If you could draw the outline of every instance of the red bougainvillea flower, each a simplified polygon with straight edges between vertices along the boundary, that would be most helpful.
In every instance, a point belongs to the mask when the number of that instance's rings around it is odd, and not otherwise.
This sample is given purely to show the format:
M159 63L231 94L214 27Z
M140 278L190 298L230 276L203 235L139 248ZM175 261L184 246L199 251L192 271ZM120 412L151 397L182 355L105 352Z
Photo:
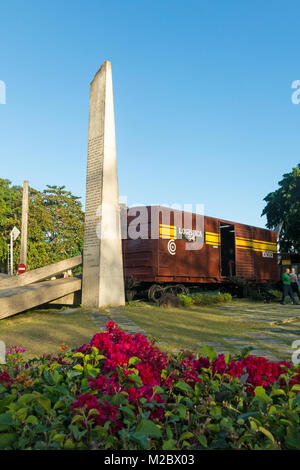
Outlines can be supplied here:
M97 397L88 393L79 396L78 400L73 403L72 408L74 410L82 409L85 410L89 411L92 409L96 409L100 406L99 401Z
M158 385L160 382L161 371L168 366L168 358L167 354L163 352L144 336L138 333L133 336L120 330L114 322L108 321L106 327L107 331L102 333L96 334L91 341L91 346L95 347L105 355L104 368L104 373L115 371L117 367L122 367L125 371L129 366L129 360L135 356L138 360L134 367L138 370L141 378L144 385Z
M201 382L201 375L204 369L211 369L213 374L226 375L226 380L230 380L230 377L243 378L247 392L253 395L255 387L259 385L267 389L275 382L284 371L285 366L290 368L291 364L284 362L273 362L261 357L250 356L239 360L232 358L229 362L225 360L224 354L219 354L212 364L207 357L196 358L192 352L182 351L182 358L176 361L174 366L174 358L156 347L153 341L138 333L133 336L119 329L115 322L109 321L106 326L106 331L96 334L92 339L89 345L85 344L76 350L88 355L93 347L97 348L103 356L101 367L101 373L95 378L88 378L91 393L81 394L72 407L74 412L79 409L91 410L96 409L98 414L91 417L97 424L102 425L108 420L115 423L110 428L112 433L121 427L117 407L109 404L111 396L122 393L135 408L135 414L139 413L139 406L148 407L150 412L150 419L159 419L163 417L165 400L162 393L156 393L155 386L171 388L178 380L182 380L194 388L196 384ZM293 383L300 383L300 374L293 377Z
M121 425L118 419L118 411L117 406L112 406L105 400L101 405L97 397L88 393L79 396L78 400L73 403L72 408L73 412L75 413L81 410L88 412L92 410L96 410L95 413L91 414L88 419L90 420L94 420L98 425L102 426L108 421L112 422L111 431L115 432L119 429Z
M158 404L165 404L166 402L161 396L161 394L154 394L152 386L143 386L138 388L132 387L128 388L126 391L128 394L128 399L130 403L136 406L136 414L138 409L141 404L140 398L145 398L147 404L152 403L155 401L158 405L156 408L151 408L150 419L162 418L164 414L164 408Z
M223 354L220 354L214 362L212 366L213 372L221 375L225 373L233 377L240 377L245 374L247 375L246 383L248 392L252 393L256 386L262 386L266 389L272 384L277 381L279 377L284 371L284 366L291 368L292 364L284 361L278 362L270 361L264 357L248 356L239 361L231 360L231 362L227 365Z
M10 375L7 371L5 371L0 374L0 383L7 387L11 386L12 385L14 381Z

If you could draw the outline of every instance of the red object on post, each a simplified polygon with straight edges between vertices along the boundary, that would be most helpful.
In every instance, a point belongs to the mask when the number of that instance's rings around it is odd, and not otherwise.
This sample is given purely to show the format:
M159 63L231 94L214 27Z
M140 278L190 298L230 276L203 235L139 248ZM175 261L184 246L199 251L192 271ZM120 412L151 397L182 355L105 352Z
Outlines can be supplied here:
M19 275L20 274L25 273L26 271L26 266L24 264L20 264L17 269Z

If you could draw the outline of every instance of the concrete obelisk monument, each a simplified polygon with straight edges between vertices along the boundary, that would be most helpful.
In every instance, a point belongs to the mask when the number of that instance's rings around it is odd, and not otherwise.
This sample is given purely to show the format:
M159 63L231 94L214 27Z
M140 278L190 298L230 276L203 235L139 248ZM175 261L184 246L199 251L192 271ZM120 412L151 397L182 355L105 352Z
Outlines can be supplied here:
M28 265L27 264L27 245L28 233L27 235L28 229L28 181L26 180L25 179L23 187L22 205L22 209L21 232L21 237L20 260L20 264Z
M125 305L122 251L122 244L120 232L120 221L116 153L115 129L112 78L111 66L110 62L105 61L95 76L90 86L90 102L88 144L88 154L86 188L86 204L84 234L82 299L83 306L89 307L116 306Z

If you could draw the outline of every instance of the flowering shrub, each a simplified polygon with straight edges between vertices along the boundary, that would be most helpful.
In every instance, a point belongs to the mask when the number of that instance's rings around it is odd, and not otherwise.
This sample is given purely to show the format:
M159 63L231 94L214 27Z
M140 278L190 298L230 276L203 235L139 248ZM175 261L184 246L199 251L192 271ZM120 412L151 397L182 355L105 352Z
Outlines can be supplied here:
M7 363L12 365L16 365L22 362L23 354L24 353L26 352L26 349L18 346L16 345L12 346L11 346L9 350L6 353L6 361Z
M162 352L151 340L137 333L133 336L122 331L112 322L108 322L105 332L96 334L88 344L84 344L74 352L60 346L58 355L48 354L30 361L11 362L0 369L0 449L164 449L300 449L300 367L286 362L273 362L261 357L254 357L245 351L237 356L218 354L210 347L204 347L204 357L184 350L175 355Z

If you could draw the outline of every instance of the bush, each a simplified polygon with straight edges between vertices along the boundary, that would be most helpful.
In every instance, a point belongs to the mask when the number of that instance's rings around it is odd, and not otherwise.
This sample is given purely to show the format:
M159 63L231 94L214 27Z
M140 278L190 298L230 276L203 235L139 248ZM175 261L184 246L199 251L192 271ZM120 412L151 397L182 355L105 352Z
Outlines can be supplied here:
M198 294L193 294L189 295L179 294L178 296L181 303L184 307L189 307L193 305L212 305L222 303L230 302L232 301L232 297L230 293L220 293L216 295L204 294L196 293Z
M189 307L193 305L195 303L193 298L189 295L183 294L178 294L178 297L181 304L185 307Z
M271 295L272 295L277 299L275 300L280 300L282 296L282 291L274 289L272 289L269 291Z
M213 296L208 294L198 294L194 296L194 303L197 305L211 305L221 303L231 302L232 301L232 297L230 293L221 293Z
M282 291L278 290L272 290L268 291L273 295L274 295L275 299L273 300L277 301L280 301L282 297ZM292 304L292 302L289 296L288 295L285 299L285 303L290 304ZM300 300L300 298L299 293L295 292L297 293L294 292L294 296Z
M8 363L0 370L0 449L99 449L146 450L245 449L300 449L299 417L300 407L300 367L286 362L272 362L262 357L253 357L245 350L239 356L219 355L210 347L204 347L204 357L185 351L172 355L162 352L154 343L138 333L132 336L123 332L112 322L108 322L106 332L96 334L89 344L84 344L75 351L68 351L66 345L62 345L57 356L51 354L25 362L20 359L20 347L8 354Z

